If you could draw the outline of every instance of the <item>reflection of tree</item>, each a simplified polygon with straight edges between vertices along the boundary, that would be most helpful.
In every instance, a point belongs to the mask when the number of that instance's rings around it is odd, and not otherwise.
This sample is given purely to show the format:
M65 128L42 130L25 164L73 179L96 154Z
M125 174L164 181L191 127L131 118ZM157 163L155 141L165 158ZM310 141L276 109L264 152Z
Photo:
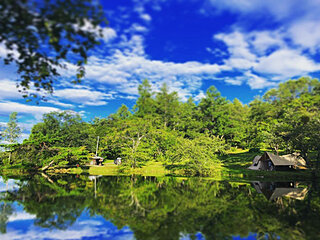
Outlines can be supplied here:
M10 215L12 215L14 211L14 209L11 204L5 202L1 202L0 205L0 232L3 233L1 234L6 233L6 228Z
M77 191L64 187L65 182L61 180L58 180L60 183L49 183L46 179L39 176L35 176L32 180L20 183L20 189L16 192L10 192L8 198L23 204L24 210L31 214L35 214L36 216L35 224L43 227L64 229L73 224L85 208L84 200L85 202L85 195L81 194Z
M218 182L196 178L189 179L142 177L102 177L97 180L96 198L92 181L84 177L70 179L61 177L51 176L52 183L45 179L37 177L23 183L18 192L9 194L8 200L14 200L24 205L24 210L37 216L36 224L45 227L66 228L75 222L83 210L87 209L92 216L100 215L120 228L127 225L131 228L135 235L136 239L178 239L183 235L195 236L199 231L208 239L232 239L233 235L247 236L251 233L257 233L256 237L260 239L274 239L280 237L286 239L315 239L319 232L320 221L318 217L320 213L320 204L319 190L315 188L309 192L305 199L300 201L283 197L281 205L267 199L249 184L241 183Z

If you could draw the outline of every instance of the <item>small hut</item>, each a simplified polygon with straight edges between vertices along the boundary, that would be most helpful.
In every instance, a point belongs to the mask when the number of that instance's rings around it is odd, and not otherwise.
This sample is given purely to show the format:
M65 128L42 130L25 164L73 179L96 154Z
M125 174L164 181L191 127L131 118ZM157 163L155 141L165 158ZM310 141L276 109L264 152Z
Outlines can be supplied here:
M278 156L269 152L265 152L262 156L257 156L254 158L253 163L249 168L249 169L254 170L267 170L271 171L276 170L289 170L295 168L305 168L306 163L304 159L298 156L298 154L292 154L280 156Z

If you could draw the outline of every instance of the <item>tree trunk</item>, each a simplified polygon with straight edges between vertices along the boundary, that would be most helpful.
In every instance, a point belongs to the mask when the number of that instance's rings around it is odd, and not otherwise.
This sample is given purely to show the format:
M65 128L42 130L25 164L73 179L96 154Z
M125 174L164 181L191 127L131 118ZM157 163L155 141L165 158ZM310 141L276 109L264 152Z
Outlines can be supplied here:
M11 165L12 152L10 150L9 157L9 164Z

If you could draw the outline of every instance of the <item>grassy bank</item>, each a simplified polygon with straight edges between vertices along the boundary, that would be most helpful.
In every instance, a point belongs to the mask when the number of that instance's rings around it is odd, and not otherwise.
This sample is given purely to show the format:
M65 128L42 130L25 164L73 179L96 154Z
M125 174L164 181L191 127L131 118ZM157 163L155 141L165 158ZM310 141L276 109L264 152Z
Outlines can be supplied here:
M211 174L207 175L207 177L219 180L238 180L242 179L253 180L273 181L282 180L295 180L299 181L306 180L311 180L319 177L319 171L305 170L279 171L255 171L247 169L252 163L252 159L257 155L261 155L263 153L251 153L246 150L238 150L219 157L224 166L219 169L212 169ZM120 166L114 165L112 160L104 161L104 166L87 166L68 168L51 168L46 172L49 174L62 174L66 173L71 174L78 174L101 175L107 176L124 175L130 175L155 176L159 177L168 176L190 176L184 167L179 165L171 166L171 170L160 162L149 162L140 168L124 168L124 166ZM35 170L22 168L21 166L12 166L10 167L4 167L0 168L0 175L24 175Z

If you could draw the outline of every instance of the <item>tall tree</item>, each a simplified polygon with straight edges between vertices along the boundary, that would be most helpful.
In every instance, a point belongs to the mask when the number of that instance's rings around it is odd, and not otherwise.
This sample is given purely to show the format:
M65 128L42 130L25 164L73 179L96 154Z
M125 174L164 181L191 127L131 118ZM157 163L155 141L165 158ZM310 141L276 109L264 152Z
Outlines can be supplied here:
M233 102L228 104L229 110L230 112L229 125L226 130L226 139L234 146L242 147L246 147L246 143L245 140L247 135L248 127L248 119L249 109L247 105L243 105L236 97Z
M226 133L226 127L228 124L229 119L229 115L227 105L228 101L223 97L221 95L215 87L211 86L207 90L205 98L200 101L199 105L202 116L202 120L204 125L204 131L209 130L212 134L221 136L222 138Z
M142 84L139 85L138 89L139 97L136 102L135 108L136 112L136 115L142 117L146 115L151 115L154 113L155 109L155 105L154 100L152 97L154 94L152 91L151 85L147 79L144 79L142 83Z
M9 121L7 124L7 126L3 133L3 139L11 144L16 143L19 138L21 135L21 130L18 124L17 116L17 112L12 112L9 117ZM9 164L11 161L12 151L9 152ZM10 149L11 150L11 147L9 147Z
M166 84L164 83L160 90L160 91L156 96L156 102L157 112L161 117L165 127L170 126L174 127L174 126L177 121L177 112L179 109L179 105L178 96L177 92L175 92L169 93L169 90Z
M16 143L19 138L21 135L21 129L18 124L17 116L17 112L12 112L9 117L9 122L8 120L7 126L3 133L4 140L8 141L10 144L15 143Z

